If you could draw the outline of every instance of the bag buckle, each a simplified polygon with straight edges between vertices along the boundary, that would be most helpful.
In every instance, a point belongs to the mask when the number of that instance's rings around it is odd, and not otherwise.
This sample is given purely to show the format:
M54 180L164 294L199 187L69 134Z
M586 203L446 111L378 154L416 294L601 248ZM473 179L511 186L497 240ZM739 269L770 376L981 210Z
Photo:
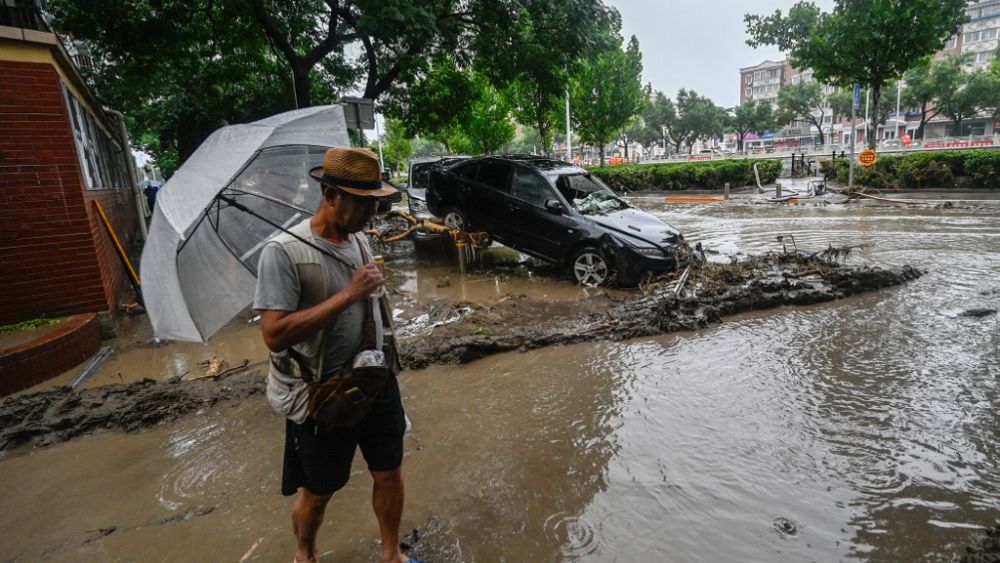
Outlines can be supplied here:
M344 394L348 401L354 405L359 405L363 403L366 399L365 394L361 391L359 387L355 386L347 390L346 390Z

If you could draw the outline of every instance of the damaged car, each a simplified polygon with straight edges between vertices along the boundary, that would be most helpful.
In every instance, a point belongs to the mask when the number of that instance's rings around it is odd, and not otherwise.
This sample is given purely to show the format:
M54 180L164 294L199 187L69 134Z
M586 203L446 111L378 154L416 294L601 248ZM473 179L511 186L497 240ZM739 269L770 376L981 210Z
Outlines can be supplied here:
M564 268L575 282L584 285L601 285L613 282L623 286L636 286L646 273L657 274L675 270L682 266L679 248L685 240L676 229L652 215L632 206L585 169L557 160L529 155L479 157L432 168L426 196L428 210L444 220L445 224L468 231L485 231L502 244Z

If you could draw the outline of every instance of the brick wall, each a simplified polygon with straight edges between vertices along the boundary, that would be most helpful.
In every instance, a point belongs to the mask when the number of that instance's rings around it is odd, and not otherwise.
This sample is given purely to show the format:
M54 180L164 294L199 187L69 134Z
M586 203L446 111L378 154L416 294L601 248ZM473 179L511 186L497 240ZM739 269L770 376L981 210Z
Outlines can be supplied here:
M88 199L99 197L110 215L125 217L118 221L122 226L135 221L133 209L131 222L122 200L129 200L127 190L86 192L83 185L58 73L50 64L0 61L0 145L0 289L0 325L43 316L54 317L85 312L114 311L115 294L122 288L122 269L117 260L109 260L106 246L111 245ZM131 229L125 235L131 240Z
M16 347L0 351L0 398L31 387L67 371L99 351L101 340L96 314L90 313L74 316L63 320L57 329L35 340Z

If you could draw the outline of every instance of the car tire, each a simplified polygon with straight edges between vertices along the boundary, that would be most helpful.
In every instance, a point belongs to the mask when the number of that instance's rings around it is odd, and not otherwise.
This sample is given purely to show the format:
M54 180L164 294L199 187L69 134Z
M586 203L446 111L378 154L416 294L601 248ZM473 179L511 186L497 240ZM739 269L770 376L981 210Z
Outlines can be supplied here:
M574 253L569 263L569 274L576 284L587 286L599 286L607 284L612 276L612 269L610 264L597 247L588 246L580 249Z
M442 217L443 223L447 226L453 228L457 228L466 232L473 232L472 226L470 224L465 213L457 208L451 207L446 209Z

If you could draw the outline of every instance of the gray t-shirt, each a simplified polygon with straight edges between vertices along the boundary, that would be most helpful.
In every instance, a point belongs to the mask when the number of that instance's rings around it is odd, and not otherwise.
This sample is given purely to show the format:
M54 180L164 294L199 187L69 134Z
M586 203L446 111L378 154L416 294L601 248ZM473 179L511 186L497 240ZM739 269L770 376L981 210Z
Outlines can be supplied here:
M272 240L263 249L259 260L254 309L261 310L299 311L300 288L290 259L282 246ZM373 307L373 317L376 327L376 342L381 343L383 329L375 299L367 299L352 304L327 325L323 366L324 375L331 373L353 359L361 343L365 302ZM324 259L323 268L330 296L349 286L354 271L334 259L321 253ZM316 237L312 239L319 247L351 265L362 265L362 258L354 237L363 236L355 233L349 242L338 244Z

